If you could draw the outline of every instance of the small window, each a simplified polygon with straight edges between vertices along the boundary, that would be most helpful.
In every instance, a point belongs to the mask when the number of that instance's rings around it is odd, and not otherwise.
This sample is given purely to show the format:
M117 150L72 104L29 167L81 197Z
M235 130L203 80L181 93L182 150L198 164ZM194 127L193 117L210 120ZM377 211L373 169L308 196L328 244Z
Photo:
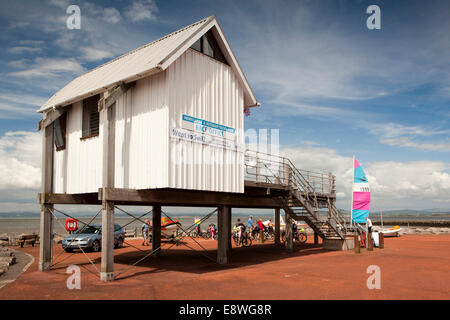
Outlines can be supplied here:
M193 49L200 52L202 51L201 46L201 40L202 38L198 39L191 47Z
M94 136L98 136L99 132L99 121L98 102L100 98L100 95L97 95L83 100L83 107L82 130L82 138L89 138Z
M215 38L211 30L210 30L192 45L191 48L219 61L223 63L228 64Z
M213 58L214 58L214 51L211 45L208 40L208 37L204 37L203 40L203 53Z
M56 151L60 151L65 149L66 145L66 118L67 113L62 114L59 118L55 120L54 125L54 137L56 149Z

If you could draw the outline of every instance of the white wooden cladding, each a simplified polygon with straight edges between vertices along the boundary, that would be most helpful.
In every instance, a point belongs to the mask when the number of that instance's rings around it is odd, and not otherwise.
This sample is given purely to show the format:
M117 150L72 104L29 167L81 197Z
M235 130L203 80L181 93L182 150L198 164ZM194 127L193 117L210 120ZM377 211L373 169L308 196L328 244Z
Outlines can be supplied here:
M117 100L115 106L115 187L137 189L170 188L231 192L244 192L244 157L241 152L199 144L170 137L170 129L183 127L182 114L209 121L236 129L236 142L244 145L243 118L244 95L242 87L232 69L228 66L193 50L189 49L165 71L137 81L135 86ZM102 140L103 130L101 124L99 137L81 140L82 112L82 103L78 102L70 109L67 119L67 128L66 149L55 153L54 182L54 193L78 193L97 192L102 180Z

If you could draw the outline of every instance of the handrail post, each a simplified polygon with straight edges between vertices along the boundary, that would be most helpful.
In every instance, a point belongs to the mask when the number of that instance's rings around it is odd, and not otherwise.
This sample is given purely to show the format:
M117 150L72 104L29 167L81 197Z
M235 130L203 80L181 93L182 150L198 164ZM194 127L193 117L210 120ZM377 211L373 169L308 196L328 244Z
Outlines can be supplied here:
M255 156L256 162L255 166L256 168L256 182L260 181L259 180L259 165L258 156L258 152L255 152Z
M322 195L324 192L324 174L321 174L322 184Z
M335 192L335 186L334 177L332 173L330 171L329 174L329 192L330 194L334 194Z

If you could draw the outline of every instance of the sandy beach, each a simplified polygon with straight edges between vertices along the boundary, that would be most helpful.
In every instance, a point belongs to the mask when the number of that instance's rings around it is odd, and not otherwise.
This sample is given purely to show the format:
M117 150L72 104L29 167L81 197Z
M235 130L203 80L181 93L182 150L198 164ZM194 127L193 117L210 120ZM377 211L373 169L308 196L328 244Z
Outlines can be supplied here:
M249 248L233 248L229 265L218 265L207 257L215 258L217 243L211 240L199 240L200 244L206 248L207 252L193 251L188 247L200 249L191 239L179 246L164 245L161 257L147 259L135 267L128 267L146 253L134 249L132 245L149 252L148 247L142 247L139 240L132 240L115 254L115 273L126 271L113 282L104 283L99 280L96 268L100 268L100 253L87 253L95 267L80 252L73 255L62 253L58 259L63 261L52 270L42 273L37 270L39 247L28 247L16 249L31 254L36 259L30 268L15 281L0 289L0 299L277 299L448 299L450 295L450 235L405 235L400 237L385 239L385 249L376 248L370 252L363 249L359 255L351 251L326 251L322 247L313 245L311 237L306 245L296 245L294 253L286 254L282 247L277 247L272 243L256 244ZM82 281L80 290L68 290L66 286L66 267L72 264L81 266ZM365 284L369 275L366 271L369 265L378 265L381 270L381 290L369 290ZM54 254L59 255L63 250L56 244Z

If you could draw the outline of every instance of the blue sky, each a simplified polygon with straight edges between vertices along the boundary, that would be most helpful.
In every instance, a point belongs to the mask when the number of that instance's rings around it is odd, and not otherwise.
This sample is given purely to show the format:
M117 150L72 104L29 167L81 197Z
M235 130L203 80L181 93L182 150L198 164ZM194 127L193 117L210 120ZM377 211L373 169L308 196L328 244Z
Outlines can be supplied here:
M40 157L39 137L35 130L39 116L34 111L54 93L78 75L130 50L215 13L262 107L252 109L251 116L246 118L246 128L279 128L282 152L291 157L300 168L332 171L338 177L338 203L342 208L348 203L351 159L354 153L366 169L379 208L450 208L450 106L450 23L448 16L450 5L449 1L326 1L171 1L167 0L97 1L67 1L63 0L29 1L2 1L0 44L2 48L0 52L0 167L5 174L0 187L4 191L0 199L7 211L17 205L24 209L34 208L35 195L39 181L30 175L38 175ZM366 26L366 8L374 3L381 8L381 30L369 30ZM81 30L69 30L66 26L66 9L72 3L81 8Z

